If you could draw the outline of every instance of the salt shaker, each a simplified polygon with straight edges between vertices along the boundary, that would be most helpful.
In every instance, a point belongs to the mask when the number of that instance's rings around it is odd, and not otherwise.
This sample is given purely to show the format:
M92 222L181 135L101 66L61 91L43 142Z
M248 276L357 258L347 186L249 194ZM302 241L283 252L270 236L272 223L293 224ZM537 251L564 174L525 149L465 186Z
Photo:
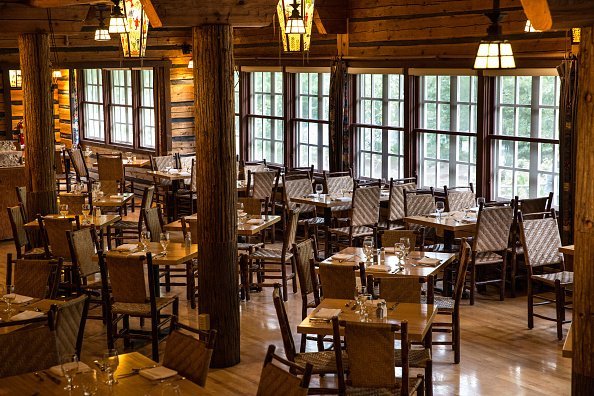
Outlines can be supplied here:
M192 243L191 234L191 232L186 232L186 234L184 240L184 244L186 251L189 251L191 247Z
M384 317L384 312L381 301L378 304L377 302L376 314L376 318L379 319L383 319Z

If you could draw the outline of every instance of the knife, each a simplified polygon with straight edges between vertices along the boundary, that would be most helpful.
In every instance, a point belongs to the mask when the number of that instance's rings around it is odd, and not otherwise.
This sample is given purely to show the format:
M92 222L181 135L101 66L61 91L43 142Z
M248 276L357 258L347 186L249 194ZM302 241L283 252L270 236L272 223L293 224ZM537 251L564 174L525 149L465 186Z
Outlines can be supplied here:
M41 371L53 382L59 385L61 383L60 379L59 379L47 371Z

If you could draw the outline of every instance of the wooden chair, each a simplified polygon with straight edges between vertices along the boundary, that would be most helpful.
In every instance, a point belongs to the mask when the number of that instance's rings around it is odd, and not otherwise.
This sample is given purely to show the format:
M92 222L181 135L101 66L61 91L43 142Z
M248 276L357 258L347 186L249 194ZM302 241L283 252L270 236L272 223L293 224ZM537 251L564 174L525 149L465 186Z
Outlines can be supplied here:
M76 175L77 182L90 183L95 181L90 175L88 168L81 150L79 149L67 149L68 154Z
M134 242L139 240L140 235L143 225L143 219L141 215L138 221L125 220L121 220L107 227L107 236L109 249L112 245L112 240L116 242L116 246L128 241ZM155 186L149 186L144 188L140 209L150 209L152 206L155 190Z
M276 171L268 170L269 171L256 172L248 171L247 184L247 188L248 196L265 201L266 203L265 211L269 213L275 208L275 197L278 187L278 183L280 176L280 171ZM275 238L276 226L273 225L270 232L271 236L271 242L275 244Z
M445 202L445 211L449 212L460 211L471 208L476 206L476 196L474 192L473 185L471 182L468 187L457 187L449 188L446 186L444 186Z
M528 274L528 328L533 329L534 316L547 320L555 321L557 326L557 336L560 341L563 335L562 324L572 322L565 319L565 310L567 306L571 305L571 301L566 301L566 297L573 285L573 272L566 271L563 256L558 250L561 245L558 226L554 210L550 210L550 217L542 217L530 220L520 214L520 237L523 245ZM556 309L556 314L554 318L541 314L534 313L534 306L554 304ZM556 296L552 298L545 293L535 293L534 289L536 285L553 288ZM535 270L546 268L555 267L555 269L537 274ZM535 299L541 302L535 303Z
M332 318L335 354L338 371L339 394L368 395L424 395L424 389L423 376L420 374L415 377L409 378L409 358L408 325L407 321L402 321L400 325L384 323L367 323L338 321L338 318ZM342 357L340 331L339 325L344 327L346 353L349 357L348 379L345 379L345 372L344 361ZM400 332L401 349L399 353L394 351L395 332ZM396 366L401 367L401 378L396 378L394 372Z
M413 192L409 192L403 189L405 217L414 216L424 216L435 212L435 199L432 188L429 192L423 192L419 191ZM437 240L435 229L431 228L428 229L418 224L407 224L407 228L419 232L423 232L422 238L425 240L429 240L433 244L432 248L435 249Z
M0 378L8 377L47 369L60 363L57 349L55 332L50 329L46 324L41 326L28 327L15 331L0 334L0 358L2 362L0 366Z
M59 304L52 304L49 311L49 320L50 326L55 332L58 352L60 357L75 354L79 357L81 356L84 333L88 310L89 303L87 295L83 295Z
M16 193L18 202L22 209L25 222L29 222L28 217L27 194L27 188L23 186L24 187L16 187Z
M477 221L476 236L474 239L470 267L470 304L474 306L475 290L478 285L498 284L500 291L500 301L504 300L505 292L506 274L506 250L508 246L510 230L513 219L513 209L510 205L502 206L485 207L481 206L479 209ZM477 269L488 267L486 266L494 267L495 270L499 272L499 276L494 278L489 279L477 280Z
M290 211L288 216L289 220L287 229L285 233L282 249L280 250L265 248L261 248L249 255L250 265L249 273L256 273L258 287L270 287L275 285L271 283L266 283L267 279L279 280L282 282L283 292L283 299L287 300L288 281L292 279L293 292L297 293L296 272L296 267L294 255L290 251L291 248L295 241L296 232L299 215L299 211ZM290 266L291 272L287 274L287 266Z
M24 226L25 224L25 218L24 211L22 206L7 207L8 216L11 226L17 259L24 258L45 258L45 249L41 247L37 248L33 248L30 242L28 235Z
M80 221L78 215L74 218L68 217L64 218L60 217L44 217L40 216L38 219L46 254L46 258L61 258L65 261L70 262L71 260L70 252L66 232L80 229Z
M175 370L181 375L187 378L201 387L205 386L212 356L214 349L217 331L213 329L207 331L196 329L178 322L177 317L173 317L171 321L170 333L166 340L166 344L163 361L163 366Z
M174 219L178 218L182 215L192 215L196 210L195 204L197 197L196 190L197 192L196 177L196 163L195 156L191 157L181 157L181 169L190 168L190 174L189 183L184 182L184 187L176 190L174 198ZM188 160L190 164L187 164Z
M391 228L399 229L403 228L403 218L405 217L404 202L404 191L417 191L417 177L412 178L396 179L391 178L389 186L389 199L386 207L381 207L380 211L382 219L385 219L387 229L393 229Z
M65 194L60 196L60 204L64 204L68 205L68 212L77 215L82 215L82 208L83 204L90 204L90 213L92 213L92 202L91 193L82 193L80 194L73 195L68 194L68 195Z
M153 361L159 361L159 353L158 346L162 330L170 324L172 316L178 316L178 297L155 297L156 280L154 273L151 253L147 253L146 257L125 255L117 252L108 252L104 258L102 252L98 252L103 287L102 294L105 300L107 319L107 330L108 348L113 349L117 339L123 338L125 348L129 347L131 338L151 339L152 348L152 357ZM130 329L129 317L149 318L151 325L150 334L141 330ZM171 306L172 314L164 314L162 310ZM145 267L148 274L148 286L145 282ZM122 320L122 329L118 331L118 324ZM111 285L111 291L107 288L108 280Z
M275 396L279 395L288 396L307 396L312 370L312 364L306 364L304 368L296 364L286 360L275 354L275 345L269 345L262 371L256 396ZM289 367L287 372L272 362L275 361ZM302 375L301 379L296 375Z
M352 168L347 171L343 172L323 172L323 179L324 193L332 195L339 195L345 191L354 191L355 182L353 175ZM341 205L339 206L335 206L331 208L332 215L340 218L345 213L349 211L351 207L350 205Z
M265 159L260 161L244 161L240 162L239 166L239 170L240 176L243 176L243 180L247 181L248 173L249 171L256 172L262 172L267 168L267 164Z
M312 374L317 374L321 375L330 374L335 374L337 370L335 353L332 351L308 352L298 353L296 350L293 335L281 294L280 285L276 284L273 293L273 300L279 323L283 340L283 344L287 360L302 367L308 364L312 364ZM321 391L326 388L318 388L315 393L327 393Z
M324 224L324 219L317 216L316 209L314 205L309 205L297 204L291 201L292 198L302 197L313 193L313 189L312 180L308 173L301 173L292 176L285 174L282 179L283 181L283 197L284 209L283 213L287 213L291 210L295 210L299 207L300 215L299 225L303 227L305 238L308 238L310 233L310 227L313 227L313 234L317 235L317 230L319 226Z
M319 276L322 293L323 298L340 299L352 299L355 293L356 286L356 271L359 270L360 274L361 284L365 285L366 283L364 267L364 263L362 262L357 266L339 265L321 262L319 265Z
M101 184L102 191L107 195L128 192L134 192L134 185L133 181L127 183L125 179L125 175L123 163L122 152L112 154L97 154L98 173ZM132 213L135 209L135 198L133 197L130 202ZM127 205L123 205L123 210L125 216L127 213Z
M66 191L70 191L70 178L69 169L67 169L67 162L65 159L65 150L54 150L54 164L56 175L56 192Z
M56 297L62 264L62 259L54 260L26 259L21 259L13 260L10 252L7 257L6 285L14 285L15 293L35 298L44 299L52 299Z
M370 235L377 241L377 231L379 218L380 196L380 188L376 186L362 188L356 187L353 192L352 203L352 207L349 213L349 218L345 227L334 228L328 229L329 237L326 243L333 247L339 247L354 246L354 239L359 240Z
M248 216L259 216L265 214L270 214L270 206L268 197L265 199L246 197L240 197L237 202L243 204L243 209ZM245 237L245 242L238 243L238 249L244 251L251 253L257 248L264 246L265 240L265 235L266 229L258 234L255 238L259 238L259 242L254 243L250 243L251 237Z
M451 341L433 341L433 345L452 345L454 352L454 363L459 364L461 356L460 337L461 332L460 325L460 303L464 290L470 257L471 248L466 239L462 239L461 244L461 251L458 260L458 267L456 273L456 281L452 297L434 296L434 303L438 310L437 314L451 317L450 322L434 322L432 329L433 332L446 332L451 333Z
M151 171L165 171L169 168L179 168L180 164L178 162L177 157L173 155L159 156L150 156ZM160 205L165 206L167 202L167 197L171 188L171 181L161 179L153 175L153 183L156 201Z

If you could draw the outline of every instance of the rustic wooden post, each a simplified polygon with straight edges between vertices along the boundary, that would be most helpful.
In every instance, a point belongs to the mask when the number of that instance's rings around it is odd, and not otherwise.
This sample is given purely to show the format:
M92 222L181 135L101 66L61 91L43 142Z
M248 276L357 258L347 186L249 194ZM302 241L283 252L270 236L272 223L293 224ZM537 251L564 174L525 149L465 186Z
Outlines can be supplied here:
M210 315L210 326L218 331L215 349L212 360L212 367L229 367L240 362L240 336L237 249L236 186L234 116L234 101L232 28L228 25L205 25L193 28L193 48L195 100L195 112L197 208L197 235L199 259L199 311Z
M56 204L54 154L55 149L53 123L53 109L49 38L47 34L39 33L32 34L20 34L18 38L23 95L25 134L25 170L27 189L27 202L29 218L33 218L37 213L45 214L57 212Z
M591 395L594 388L594 312L593 308L594 298L594 187L592 181L592 174L594 167L594 43L593 27L582 28L582 35L580 53L580 63L578 87L579 91L577 115L576 199L575 218L575 238L573 308L573 338L572 395Z

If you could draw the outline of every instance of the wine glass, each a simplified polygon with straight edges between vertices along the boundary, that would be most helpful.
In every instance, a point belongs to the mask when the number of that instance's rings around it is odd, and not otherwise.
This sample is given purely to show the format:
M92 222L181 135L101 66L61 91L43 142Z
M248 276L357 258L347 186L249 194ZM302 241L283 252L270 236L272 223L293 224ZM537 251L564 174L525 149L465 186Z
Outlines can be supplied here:
M410 251L411 247L411 243L409 238L407 237L404 237L400 238L399 242L403 245L404 257L405 258L407 257Z
M476 199L477 207L481 208L480 207L482 203L483 207L486 202L485 198L483 197L477 197Z
M87 203L83 203L81 207L82 215L83 213L85 224L91 211L91 205Z
M15 285L6 285L4 289L1 291L3 300L7 306L6 309L7 314L8 312L8 318L12 317L11 316L12 308L12 304L16 297L14 286Z
M370 237L365 237L364 241L363 242L363 251L366 257L366 261L369 262L373 254L373 246L374 248L373 239Z
M441 220L442 214L444 212L445 208L445 203L442 201L437 201L435 204L435 208L437 213L438 213L439 220Z
M165 255L166 255L168 246L170 241L170 236L169 232L163 232L161 233L160 234L160 243L163 249L162 254Z
M68 215L69 209L68 205L66 204L60 204L59 207L59 212L62 217L66 217Z
M89 396L94 395L97 391L97 370L92 369L85 372L81 373L81 387L83 391L83 396Z
M126 152L126 158L128 163L131 163L132 161L132 152Z
M402 260L405 254L405 248L403 243L402 243L399 242L394 244L394 252L398 260L398 265L401 266Z
M116 349L109 349L103 354L103 358L102 365L108 375L108 379L105 383L109 385L117 384L117 381L114 376L115 372L117 369L119 364L119 360L118 353Z
M367 301L372 299L372 295L367 293L363 293L359 295L359 296L361 308L360 309L360 321L363 322L367 322L368 320L369 312L369 308L366 303Z
M323 193L323 185L321 184L317 184L315 190L317 194L318 198L320 198L322 193Z
M145 251L145 253L148 249L148 245L151 240L151 238L150 231L146 230L143 230L140 235L141 242L143 246L143 251Z
M61 356L60 361L61 369L62 373L67 380L67 384L64 390L74 390L77 386L73 384L73 378L79 370L79 363L78 358L76 354L68 354L70 355Z

